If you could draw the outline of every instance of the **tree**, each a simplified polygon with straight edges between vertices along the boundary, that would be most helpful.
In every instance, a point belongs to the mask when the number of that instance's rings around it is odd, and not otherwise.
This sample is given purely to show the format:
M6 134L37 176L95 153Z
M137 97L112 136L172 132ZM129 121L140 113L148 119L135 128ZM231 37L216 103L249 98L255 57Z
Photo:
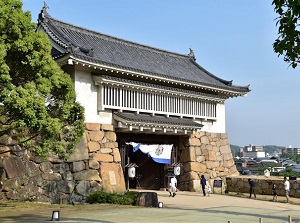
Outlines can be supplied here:
M273 48L276 53L278 53L278 56L283 55L284 57L284 61L290 64L294 69L300 61L300 33L299 28L300 6L300 1L296 0L273 0L272 5L276 6L275 7L275 11L279 16L275 19L277 20L276 24L278 27L278 37L273 44Z
M28 149L40 156L45 157L50 153L58 155L61 158L65 158L71 153L83 134L84 109L75 101L76 97L73 83L69 75L63 72L51 55L51 46L47 37L40 32L35 31L36 25L31 22L31 14L22 10L22 2L19 0L1 0L0 3L0 148L5 146L10 149L17 148Z

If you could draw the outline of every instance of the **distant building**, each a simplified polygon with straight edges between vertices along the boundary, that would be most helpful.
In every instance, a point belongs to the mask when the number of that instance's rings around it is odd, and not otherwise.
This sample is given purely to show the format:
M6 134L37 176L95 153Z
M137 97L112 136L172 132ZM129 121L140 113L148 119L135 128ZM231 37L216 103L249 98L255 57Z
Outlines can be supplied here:
M300 155L300 148L298 148L300 147L296 148L289 147L287 148L282 149L282 154L287 153L296 155Z
M258 158L263 158L265 157L265 153L263 147L264 146L255 146L250 144L249 146L245 146L242 148L240 148L240 152L239 156L241 157Z

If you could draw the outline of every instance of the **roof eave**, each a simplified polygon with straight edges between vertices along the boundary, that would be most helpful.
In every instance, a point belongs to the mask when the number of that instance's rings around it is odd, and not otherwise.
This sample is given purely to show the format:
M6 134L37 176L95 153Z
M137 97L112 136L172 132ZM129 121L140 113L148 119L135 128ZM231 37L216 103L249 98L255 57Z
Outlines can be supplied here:
M81 59L72 54L67 54L58 60L59 64L63 65L65 64L76 65L80 64L87 67L95 69L113 72L120 73L124 74L128 76L130 75L134 77L139 77L143 79L148 79L164 83L174 84L172 85L177 86L191 87L195 89L211 91L213 93L219 93L227 95L228 98L232 97L236 97L246 95L250 90L245 87L239 87L244 90L239 91L232 89L225 89L217 87L209 86L202 83L198 83L178 80L173 79L165 77L160 77L153 75L145 73L134 71L129 70L124 68L119 68L108 65L105 65L93 62L87 60Z

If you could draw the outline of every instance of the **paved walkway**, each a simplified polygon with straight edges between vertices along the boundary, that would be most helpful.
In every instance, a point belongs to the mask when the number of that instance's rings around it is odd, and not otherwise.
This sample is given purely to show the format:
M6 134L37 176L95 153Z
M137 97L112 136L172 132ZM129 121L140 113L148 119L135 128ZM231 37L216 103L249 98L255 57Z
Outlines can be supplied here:
M84 223L89 222L93 223L97 222L110 223L126 222L130 223L141 222L145 223L149 222L153 223L179 222L218 223L256 223L260 222L265 223L288 223L288 216L291 216L293 223L300 223L300 218L299 205L288 204L279 202L265 201L259 200L260 195L257 200L246 198L213 194L209 197L202 197L199 193L189 192L180 192L174 197L169 197L167 192L163 191L157 191L159 202L163 202L164 208L148 208L125 206L101 205L87 205L75 210L70 210L60 209L61 222L73 222ZM40 210L32 212L21 211L12 213L8 213L3 217L0 216L0 222L50 222L52 210ZM292 199L292 201L300 203L300 199ZM281 196L280 200L285 200Z

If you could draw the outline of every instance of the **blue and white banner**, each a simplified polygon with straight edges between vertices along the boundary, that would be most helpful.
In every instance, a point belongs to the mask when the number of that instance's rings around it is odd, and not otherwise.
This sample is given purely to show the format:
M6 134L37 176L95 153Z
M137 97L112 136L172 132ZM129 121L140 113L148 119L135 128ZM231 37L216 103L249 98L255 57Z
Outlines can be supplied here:
M171 153L173 145L171 144L144 144L132 142L126 144L134 146L133 147L133 151L136 152L137 150L141 150L144 153L150 155L155 162L165 164L170 164L171 162Z

